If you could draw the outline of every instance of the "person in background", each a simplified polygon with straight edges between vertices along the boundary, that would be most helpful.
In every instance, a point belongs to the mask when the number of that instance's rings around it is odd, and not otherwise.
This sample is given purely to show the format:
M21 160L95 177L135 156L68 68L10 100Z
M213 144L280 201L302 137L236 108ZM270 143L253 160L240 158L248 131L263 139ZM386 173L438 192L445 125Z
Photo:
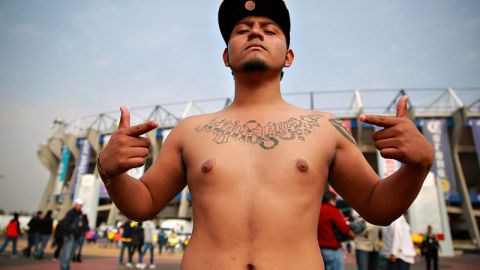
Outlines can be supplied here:
M125 265L128 267L132 267L133 266L130 255L131 250L132 232L133 234L132 222L128 219L123 225L121 230L123 231L121 233L122 237L120 238L121 244L120 255L119 260L119 264L122 265L124 264L123 259L125 250L127 251L128 261L129 262Z
M185 238L182 242L182 250L185 251L190 241L191 236L192 235L188 234L186 236L185 234Z
M37 259L43 259L44 255L44 251L46 247L53 230L53 226L52 211L48 210L44 217L40 220L37 235L37 239L35 243L34 256Z
M53 256L52 261L56 261L59 257L62 249L65 233L64 231L64 227L65 219L61 219L57 224L55 228L54 235L54 240L52 243L52 248L55 247L54 253Z
M377 226L366 222L366 229L361 233L356 235L354 240L355 246L356 261L358 270L377 270L379 265L379 249L380 247L379 242L380 228Z
M85 243L86 232L89 231L89 223L88 218L86 214L82 214L82 221L81 226L78 232L75 236L75 242L73 250L72 259L72 261L77 262L81 262L81 252L83 247L84 241Z
M133 258L136 251L138 252L137 262L136 266L137 268L141 268L141 264L140 260L142 252L142 248L144 241L144 232L142 222L137 223L136 221L133 226L132 236L131 247L129 255L129 261L133 262Z
M76 238L82 233L83 221L83 217L82 208L84 204L84 200L78 197L74 202L73 208L69 210L65 216L63 229L64 233L64 237L62 251L61 255L60 270L70 270L70 262L74 253L74 247Z
M426 270L430 270L432 265L432 260L433 262L433 268L434 270L438 270L438 252L440 247L439 244L438 240L435 234L433 233L431 225L428 225L426 234L424 236L423 243L422 241L421 248L421 254L425 257L426 263Z
M321 207L317 233L318 237L318 241L326 270L343 270L344 266L343 253L339 239L337 239L336 233L347 236L352 240L355 236L355 235L346 222L340 211L336 207L336 194L327 190L322 199L322 203Z
M0 254L2 254L6 247L7 247L8 243L12 242L12 252L11 257L16 259L17 255L17 242L18 238L21 234L20 224L19 219L19 215L18 213L14 213L14 217L13 218L8 224L5 232L6 236L4 240L4 242L0 248Z
M27 247L24 248L22 252L24 257L30 257L32 248L35 246L35 238L36 240L39 225L43 212L41 211L37 211L35 215L35 216L32 217L27 225L28 226L27 237Z
M167 242L167 236L165 232L166 231L161 228L158 231L158 235L157 239L158 245L158 250L159 254L161 254L166 246Z
M414 263L414 258L416 254L413 242L411 238L411 232L409 224L403 215L386 227L382 227L382 233L383 247L381 251L382 255L387 259L387 270L406 270L410 269L410 265Z
M172 229L169 235L168 234L166 249L169 253L174 254L176 250L177 246L177 245L179 242L179 238L177 233Z
M144 235L144 242L141 255L140 258L140 266L142 269L146 266L143 262L144 257L148 250L150 253L150 261L149 268L151 269L155 268L154 259L154 242L155 228L156 230L155 223L155 219L145 221L142 226L143 227Z

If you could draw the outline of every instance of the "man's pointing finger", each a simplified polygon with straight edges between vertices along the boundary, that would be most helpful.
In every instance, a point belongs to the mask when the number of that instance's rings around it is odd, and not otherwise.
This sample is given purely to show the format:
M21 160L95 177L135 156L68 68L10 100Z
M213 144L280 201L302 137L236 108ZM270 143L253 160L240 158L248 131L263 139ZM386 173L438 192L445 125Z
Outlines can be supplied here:
M369 115L361 114L359 118L360 121L371 124L376 126L385 127L389 127L395 125L397 122L395 118L395 117L384 116L374 115Z
M151 121L131 127L126 130L126 134L130 136L134 136L137 137L146 133L158 127L159 126L157 122L153 121Z

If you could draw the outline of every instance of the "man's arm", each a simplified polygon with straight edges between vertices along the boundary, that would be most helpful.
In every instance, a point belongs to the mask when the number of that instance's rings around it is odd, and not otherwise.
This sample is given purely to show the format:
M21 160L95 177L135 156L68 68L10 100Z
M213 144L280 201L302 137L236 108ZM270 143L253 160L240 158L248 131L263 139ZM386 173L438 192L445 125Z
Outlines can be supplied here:
M401 168L393 174L381 181L363 156L360 150L349 140L339 135L336 154L330 168L329 181L336 191L347 201L369 222L378 225L388 225L406 211L416 197L433 162L433 150L431 146L418 130L415 125L407 116L407 97L402 97L397 105L397 115L393 117L375 116L371 115L367 116L361 115L360 120L371 124L384 127L383 130L375 132L373 136L376 147L384 158L395 159L402 163Z
M176 130L172 131L162 147L156 160L149 170L141 177L140 181L130 176L125 172L130 169L144 165L149 152L150 143L147 139L139 136L156 128L158 124L154 122L149 122L136 126L130 127L130 116L127 108L122 107L119 128L115 131L107 145L99 156L99 163L104 172L111 177L111 182L106 187L111 199L122 213L134 220L140 221L152 218L176 195L184 188L186 184L181 152L180 142Z

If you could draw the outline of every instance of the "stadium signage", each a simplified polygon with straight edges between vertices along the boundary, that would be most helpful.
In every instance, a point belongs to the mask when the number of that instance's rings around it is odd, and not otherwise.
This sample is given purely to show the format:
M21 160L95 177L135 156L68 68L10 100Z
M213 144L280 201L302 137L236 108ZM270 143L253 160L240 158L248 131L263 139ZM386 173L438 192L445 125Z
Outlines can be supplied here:
M447 123L445 119L429 119L427 120L423 120L423 132L428 141L433 145L435 156L435 161L431 169L435 174L438 180L441 185L441 189L443 192L447 201L457 202L462 201L457 191L451 156L450 145L448 136Z

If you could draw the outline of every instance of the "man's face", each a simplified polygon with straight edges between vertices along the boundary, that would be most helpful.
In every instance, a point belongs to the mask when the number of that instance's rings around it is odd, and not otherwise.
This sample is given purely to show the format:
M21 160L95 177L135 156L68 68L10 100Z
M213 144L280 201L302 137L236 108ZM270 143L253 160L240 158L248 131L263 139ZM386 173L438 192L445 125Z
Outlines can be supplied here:
M77 211L81 211L82 209L82 205L80 204L75 204L74 207Z
M289 67L293 60L293 52L287 48L285 36L280 27L271 19L264 17L251 16L243 19L238 22L233 29L229 40L228 47L225 51L223 57L226 65L231 67L234 73L238 71L249 72L281 71L283 67Z

